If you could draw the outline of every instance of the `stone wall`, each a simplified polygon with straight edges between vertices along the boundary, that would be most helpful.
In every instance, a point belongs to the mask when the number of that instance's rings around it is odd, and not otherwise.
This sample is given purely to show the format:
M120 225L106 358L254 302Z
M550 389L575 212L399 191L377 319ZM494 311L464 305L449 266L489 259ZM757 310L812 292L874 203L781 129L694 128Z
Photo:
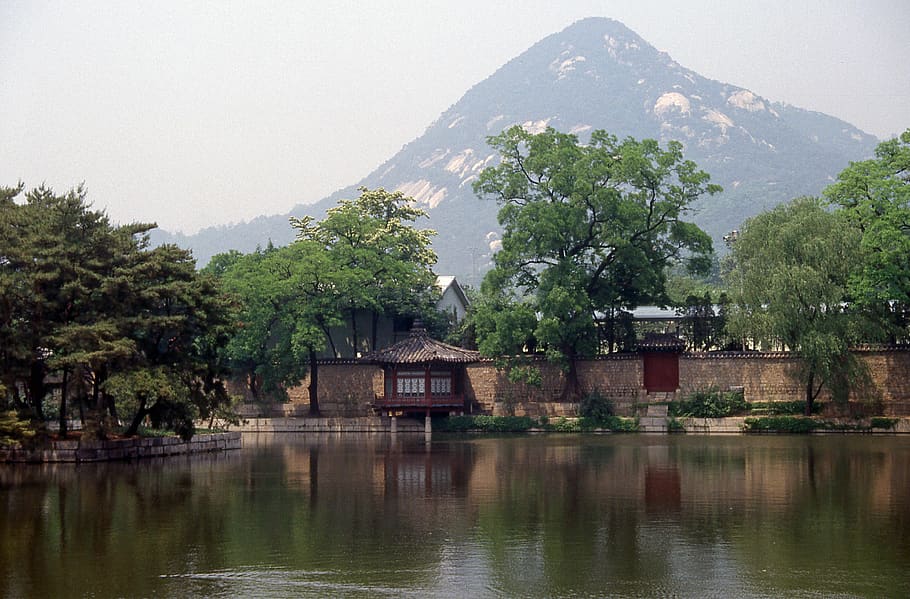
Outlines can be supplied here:
M680 356L680 383L679 394L684 395L696 391L711 388L726 390L733 388L743 388L745 399L751 402L792 401L802 399L804 390L792 375L798 366L798 361L785 353L775 353L725 352L723 353L693 353Z
M134 459L209 452L236 449L241 449L241 432L223 433L195 435L190 441L184 441L178 437L161 437L118 439L103 441L64 440L53 441L50 448L37 450L13 449L0 450L0 462L30 462L34 463L57 462L92 462Z
M556 365L540 358L533 365L541 370L541 383L539 387L521 383L510 383L506 372L497 369L491 361L484 361L467 367L466 396L472 403L472 411L497 415L511 415L539 417L545 415L552 417L577 415L577 404L559 401L565 385L565 373ZM612 356L594 360L579 361L576 369L583 394L598 391L614 400L619 410L632 405L639 398L643 366L637 355L623 356Z
M746 401L755 402L792 401L804 399L805 391L794 375L800 365L798 359L782 352L769 353L733 352L727 353L700 353L685 354L680 357L680 395L707 388L728 389L742 387ZM851 391L850 400L857 402L881 399L884 415L910 415L910 350L860 350L855 353L868 367L871 386L866 388L858 387ZM829 389L824 387L818 397L819 402L831 400Z
M785 353L733 352L727 353L694 353L680 355L680 387L677 397L694 391L713 387L723 390L741 387L749 402L788 401L802 400L804 393L802 386L791 376L798 364L796 359ZM497 370L493 362L485 361L466 366L465 393L470 412L500 415L559 416L576 414L577 404L559 401L566 377L559 367L540 359L534 365L541 370L542 385L538 387L509 382L506 372ZM319 371L320 407L324 416L366 416L372 413L370 406L376 394L382 394L383 376L380 367L349 361L335 361L321 364ZM579 362L576 367L583 392L597 391L613 400L619 414L632 416L636 404L645 403L650 399L643 389L643 366L640 356L633 354L607 357ZM910 349L898 349L887 351L859 351L857 355L868 364L873 388L853 397L858 400L878 396L882 401L885 415L910 415ZM290 391L291 403L273 406L266 416L302 416L307 414L309 399L306 380ZM830 398L824 390L818 399L823 401Z

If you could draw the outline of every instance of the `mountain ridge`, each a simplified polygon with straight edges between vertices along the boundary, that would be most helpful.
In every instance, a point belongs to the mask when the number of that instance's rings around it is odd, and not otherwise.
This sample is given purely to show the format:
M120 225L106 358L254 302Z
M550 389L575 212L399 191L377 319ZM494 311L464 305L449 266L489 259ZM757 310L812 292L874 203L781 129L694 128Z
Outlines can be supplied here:
M692 219L717 240L748 217L799 195L817 195L849 162L870 156L878 139L837 118L763 98L746 89L704 77L674 61L617 20L588 17L542 39L473 86L414 139L355 184L343 188L312 204L298 204L286 215L261 216L240 225L207 228L194 235L156 233L154 242L168 241L191 247L201 263L220 250L235 249L247 252L270 242L282 245L294 240L288 217L309 215L319 218L341 198L354 198L360 186L401 190L431 215L419 225L439 231L434 246L440 258L436 271L458 275L461 280L476 284L495 250L499 233L496 202L475 198L470 185L480 171L498 159L485 139L516 123L533 132L549 126L577 134L582 141L594 129L604 129L620 137L653 138L664 144L674 138L684 143L684 154L726 189L723 194L697 201Z

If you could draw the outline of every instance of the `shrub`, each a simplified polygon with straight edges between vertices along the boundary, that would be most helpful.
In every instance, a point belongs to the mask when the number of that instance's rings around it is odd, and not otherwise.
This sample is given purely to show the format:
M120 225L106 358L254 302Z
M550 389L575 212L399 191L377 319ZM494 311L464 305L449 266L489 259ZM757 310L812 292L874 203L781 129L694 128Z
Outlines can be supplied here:
M437 430L445 432L464 432L473 430L487 432L523 432L535 426L536 422L529 417L505 416L495 416L479 415L477 416L455 416L444 419L436 425Z
M807 433L817 428L824 428L824 425L810 418L790 416L768 416L766 417L749 417L744 420L743 429L744 432L773 432L799 434Z
M603 396L597 391L593 391L582 398L579 404L578 412L581 417L594 419L599 422L605 422L615 414L613 401Z
M433 423L434 429L445 432L464 432L474 429L474 416L450 416L450 417L443 419L438 423Z
M686 432L685 426L678 420L674 417L670 417L667 421L668 432L673 433Z
M669 404L668 409L668 415L675 417L715 418L728 416L744 412L748 409L748 405L744 398L742 391L732 391L722 392L714 388L693 392L680 401Z
M757 402L749 404L749 410L752 414L771 415L801 415L805 413L806 402L802 401L776 402ZM817 413L820 408L820 402L814 402L813 407L813 413Z
M10 410L11 411L0 412L0 447L20 447L23 443L34 438L37 432L29 420L20 418L16 411Z
M898 418L876 417L872 417L871 420L871 428L889 429L889 430L894 428L898 421Z
M579 419L574 419L570 420L565 417L559 417L547 427L548 430L556 432L581 432L581 425Z

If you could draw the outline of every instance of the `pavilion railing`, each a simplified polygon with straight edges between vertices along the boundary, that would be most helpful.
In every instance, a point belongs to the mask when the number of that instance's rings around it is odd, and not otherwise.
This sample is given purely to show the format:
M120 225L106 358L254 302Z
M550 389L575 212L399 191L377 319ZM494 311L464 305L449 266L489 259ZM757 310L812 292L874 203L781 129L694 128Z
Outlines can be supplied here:
M375 399L374 406L378 408L391 408L414 407L424 408L443 407L458 407L464 405L464 398L463 394L452 394L450 395L433 395L429 397L421 396L399 396L395 395L389 396L376 395Z

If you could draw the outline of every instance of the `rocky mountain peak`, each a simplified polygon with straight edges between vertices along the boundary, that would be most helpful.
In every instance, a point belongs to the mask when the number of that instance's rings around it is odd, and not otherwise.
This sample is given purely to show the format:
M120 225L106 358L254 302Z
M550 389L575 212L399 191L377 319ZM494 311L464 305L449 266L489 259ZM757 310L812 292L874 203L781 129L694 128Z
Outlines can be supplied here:
M761 210L800 195L817 194L850 161L870 156L877 140L841 120L771 101L745 89L706 78L679 64L619 22L608 18L587 18L541 40L476 85L432 123L425 132L365 178L312 206L298 206L291 214L319 216L341 198L356 197L359 185L403 191L431 214L429 226L440 232L434 244L440 258L437 271L476 284L498 245L497 205L474 197L471 185L481 171L499 160L485 140L516 123L535 133L549 127L578 135L581 140L594 129L604 129L618 136L682 141L685 153L726 189L723 194L700 201L693 219L717 240ZM233 227L229 235L222 230L177 240L191 245L203 261L215 252L229 249L225 241L233 239L236 248L247 252L271 239L280 244L293 239L285 216Z

